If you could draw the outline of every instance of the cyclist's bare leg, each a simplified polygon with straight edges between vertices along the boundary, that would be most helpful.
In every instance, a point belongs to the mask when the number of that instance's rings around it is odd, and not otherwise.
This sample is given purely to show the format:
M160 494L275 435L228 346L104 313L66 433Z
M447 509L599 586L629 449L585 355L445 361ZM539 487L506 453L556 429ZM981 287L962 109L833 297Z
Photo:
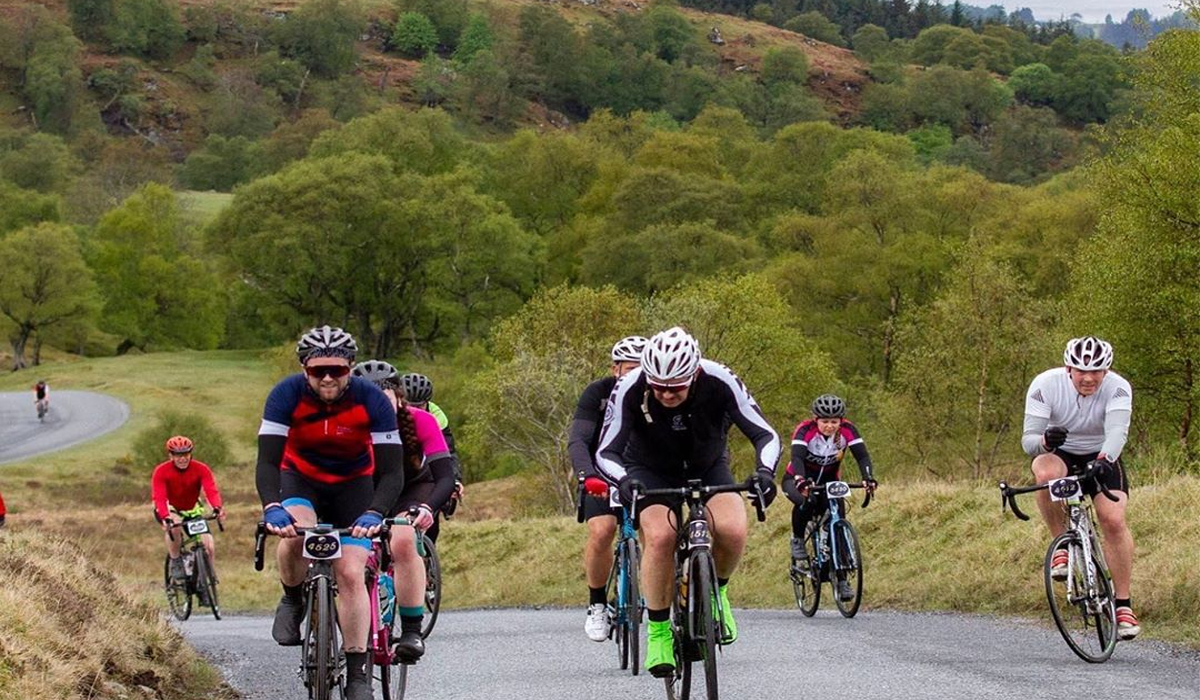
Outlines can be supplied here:
M674 553L676 538L676 530L673 526L674 516L665 505L655 504L647 507L638 514L645 549L641 560L642 590L647 608L651 610L662 610L670 607L674 580Z
M742 556L746 544L748 523L743 498L737 493L721 493L713 496L707 503L709 519L713 535L714 558L718 578L727 579L733 575Z
M1126 521L1127 494L1113 490L1113 495L1120 499L1116 502L1110 501L1100 493L1093 500L1100 529L1103 535L1103 545L1105 556L1110 568L1113 580L1115 598L1129 598L1133 554L1135 549L1133 539Z
M207 554L210 567L215 575L215 540L211 534L203 534L200 538L202 544Z
M304 581L308 567L302 556L303 537L280 538L277 550L277 561L282 583L287 586L300 586ZM312 509L302 506L293 505L286 508L289 513L295 520L298 527L311 527L317 524L316 514Z
M365 581L365 574L368 552L365 548L354 545L347 545L342 548L343 556L335 561L334 568L338 589L336 602L339 623L343 639L343 647L346 652L366 652L370 622L370 607Z
M617 528L617 518L608 514L587 519L588 535L584 559L587 584L590 588L601 588L606 585L609 573L613 565L613 542Z
M426 578L424 565L415 545L414 529L410 526L397 526L392 529L390 548L394 566L396 592L398 605L402 607L424 607L424 597L426 586Z
M173 559L179 558L181 551L181 536L179 528L173 528L165 531L164 535L169 556Z
M1043 519L1050 531L1051 537L1057 537L1065 531L1066 527L1065 513L1061 505L1051 501L1048 491L1044 490L1036 492L1036 502ZM1051 452L1039 456L1034 459L1031 467L1037 483L1042 484L1054 479L1065 477L1067 473L1067 465L1061 458Z

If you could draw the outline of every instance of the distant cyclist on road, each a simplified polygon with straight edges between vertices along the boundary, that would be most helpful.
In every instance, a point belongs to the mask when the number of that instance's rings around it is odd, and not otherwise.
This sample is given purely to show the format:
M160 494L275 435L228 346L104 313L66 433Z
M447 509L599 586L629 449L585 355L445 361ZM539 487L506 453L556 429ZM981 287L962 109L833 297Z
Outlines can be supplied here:
M1064 351L1064 366L1044 371L1032 381L1026 396L1022 447L1033 459L1031 468L1039 484L1082 471L1090 461L1096 460L1102 482L1118 498L1117 502L1095 497L1099 488L1090 480L1082 484L1085 493L1091 496L1102 534L1104 553L1112 573L1119 640L1132 640L1142 631L1131 605L1130 585L1134 542L1126 521L1129 482L1120 457L1127 439L1132 409L1132 388L1127 380L1111 370L1113 350L1110 344L1094 336L1070 339ZM1066 530L1064 510L1051 500L1046 490L1037 494L1038 507L1054 538ZM1067 550L1058 550L1052 560L1052 577L1066 579L1069 556Z
M49 391L49 387L45 380L40 380L34 385L33 389L35 396L35 409L40 416L48 410L50 404Z
M203 506L198 503L201 491L221 524L225 521L221 496L211 469L208 465L193 458L194 442L186 436L176 435L166 441L165 446L169 459L157 465L153 470L151 482L151 492L155 517L163 529L169 558L169 573L173 580L182 581L187 578L180 555L184 534L181 528L171 527L178 522L171 516L170 509L174 509L182 519L203 516ZM215 570L215 544L211 534L200 535L201 541Z
M766 508L775 497L774 471L780 455L780 439L741 380L725 366L702 358L696 339L677 326L652 337L644 348L640 366L618 381L609 402L597 456L597 468L606 479L617 485L623 502L631 503L634 490L683 487L689 479L700 479L706 486L735 484L729 465L728 430L734 423L755 446L756 468L750 480L762 488ZM668 615L674 584L674 554L678 517L671 514L681 506L677 499L644 498L639 505L639 520L645 546L642 561L642 587L648 612L646 669L658 678L670 675L674 668L673 634ZM712 524L713 546L727 644L736 640L737 630L728 598L728 584L744 551L748 525L743 502L736 493L712 495L707 504Z
M283 379L267 397L260 430L256 477L266 530L281 537L277 557L284 594L276 610L272 633L278 644L289 646L301 644L300 627L305 612L302 592L307 566L301 555L302 542L294 526L315 526L319 521L340 528L352 528L352 536L343 538L342 557L334 561L338 617L346 660L345 700L372 700L371 675L366 651L370 624L370 605L365 584L366 563L371 542L404 486L402 443L396 427L396 415L386 396L373 383L349 376L357 348L354 339L341 328L324 326L311 329L300 338L296 351L304 372Z
M429 413L414 406L405 406L399 396L400 382L397 370L389 363L371 359L356 366L353 374L375 384L387 395L395 409L399 432L406 447L404 465L405 477L403 490L389 516L406 515L411 507L417 507L419 513L413 526L397 526L392 529L390 548L394 563L397 609L401 624L401 632L396 644L398 654L405 659L419 659L426 649L420 632L425 611L426 574L423 561L417 550L414 529L425 532L434 524L434 515L452 495L455 487L455 462L434 417Z
M783 492L793 502L791 547L793 556L802 562L806 556L803 539L806 526L811 519L828 509L828 501L822 491L810 500L809 487L841 480L840 467L848 448L855 458L868 492L873 492L876 487L871 460L864 442L855 425L845 419L846 405L842 398L826 393L812 402L812 417L801 422L794 431L791 446L791 460L786 469L783 480ZM854 594L847 580L843 576L836 581L837 594L843 600L853 600Z
M400 376L401 398L405 404L427 412L434 416L443 435L445 442L454 458L454 472L455 484L454 491L444 505L435 512L435 522L426 534L436 543L440 530L440 519L443 514L449 516L453 514L464 494L463 475L457 454L455 440L445 413L439 406L432 401L434 388L432 382L427 376L417 373L410 373Z
M585 498L584 513L588 528L588 538L584 554L585 575L589 591L589 605L585 622L585 632L592 641L602 642L607 639L609 629L605 588L613 562L613 543L621 507L612 503L610 493L613 489L596 471L594 458L599 442L606 405L618 379L639 366L642 352L647 341L645 337L631 336L619 340L611 349L611 374L588 385L579 399L570 430L568 449L576 475L583 477L590 497Z

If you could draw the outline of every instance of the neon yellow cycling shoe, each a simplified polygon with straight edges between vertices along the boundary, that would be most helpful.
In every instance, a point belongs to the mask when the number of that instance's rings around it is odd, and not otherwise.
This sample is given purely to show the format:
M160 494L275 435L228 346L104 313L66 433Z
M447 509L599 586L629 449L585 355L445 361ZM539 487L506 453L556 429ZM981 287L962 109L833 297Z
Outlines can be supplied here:
M647 621L647 637L645 667L650 674L657 678L667 677L674 673L676 665L675 661L673 632L669 621Z
M720 622L723 628L724 636L721 637L721 643L726 645L731 644L737 640L738 632L736 623L728 597L728 585L718 587L718 593L720 601L720 607L721 617Z

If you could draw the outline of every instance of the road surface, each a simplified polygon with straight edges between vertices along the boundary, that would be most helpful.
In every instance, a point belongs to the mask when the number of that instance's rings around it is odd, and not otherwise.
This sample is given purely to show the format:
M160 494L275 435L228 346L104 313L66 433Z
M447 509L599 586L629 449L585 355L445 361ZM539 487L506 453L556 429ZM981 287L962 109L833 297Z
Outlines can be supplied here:
M80 444L116 429L126 422L129 416L129 407L124 402L110 396L91 392L52 390L50 409L42 422L37 419L32 390L18 393L0 393L0 463L17 461Z

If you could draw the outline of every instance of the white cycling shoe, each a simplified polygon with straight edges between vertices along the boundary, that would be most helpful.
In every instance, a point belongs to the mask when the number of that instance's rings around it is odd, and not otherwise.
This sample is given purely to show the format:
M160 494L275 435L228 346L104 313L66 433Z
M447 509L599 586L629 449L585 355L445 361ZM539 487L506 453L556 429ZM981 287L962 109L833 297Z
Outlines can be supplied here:
M608 638L609 628L609 623L607 611L607 606L603 604L594 604L589 606L585 623L585 631L589 639L598 642L603 642Z

